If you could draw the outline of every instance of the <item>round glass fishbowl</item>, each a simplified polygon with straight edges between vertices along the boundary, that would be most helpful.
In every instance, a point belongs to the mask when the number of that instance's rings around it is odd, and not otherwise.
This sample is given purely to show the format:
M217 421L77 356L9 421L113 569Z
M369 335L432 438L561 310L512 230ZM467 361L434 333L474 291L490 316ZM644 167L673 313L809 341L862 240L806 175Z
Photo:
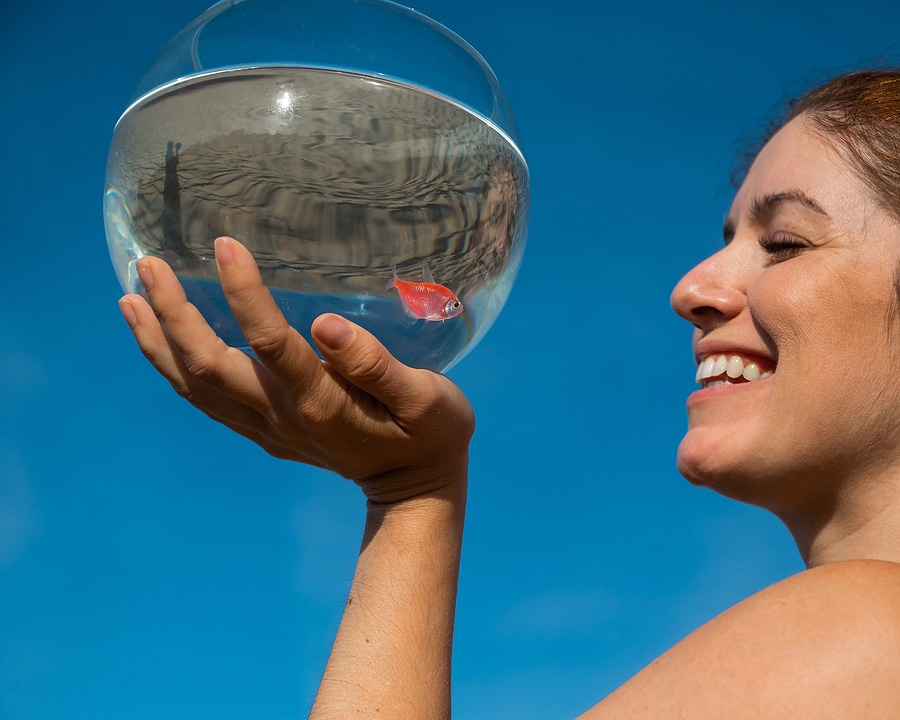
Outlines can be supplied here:
M142 292L134 261L148 254L168 261L192 301L227 344L246 349L246 342L218 286L212 241L223 234L240 240L254 254L266 284L291 324L308 339L311 321L322 312L336 312L371 330L400 361L445 372L482 338L505 305L523 256L529 215L529 176L513 114L492 70L469 44L440 24L411 9L386 0L226 0L211 7L171 40L139 83L134 100L116 124L107 165L104 204L106 235L113 264L125 292Z

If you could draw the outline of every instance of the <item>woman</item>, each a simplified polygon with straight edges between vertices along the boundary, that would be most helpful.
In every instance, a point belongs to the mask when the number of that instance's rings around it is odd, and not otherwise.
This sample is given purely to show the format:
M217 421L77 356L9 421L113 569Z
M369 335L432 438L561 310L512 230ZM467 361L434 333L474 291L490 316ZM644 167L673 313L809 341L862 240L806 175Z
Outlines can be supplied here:
M802 97L758 153L731 206L724 228L725 247L685 276L672 295L674 309L696 327L694 345L701 388L687 399L689 428L679 448L678 467L690 481L771 510L786 523L810 569L760 592L695 631L583 716L587 718L900 718L900 382L895 373L900 364L900 72L863 72L838 79ZM316 319L311 333L327 364L287 324L264 288L250 254L234 240L219 238L216 251L221 283L260 363L222 343L186 299L172 272L158 259L146 258L137 263L150 303L135 295L122 298L121 309L145 355L188 401L276 456L329 468L356 481L369 499L364 541L343 618L311 717L445 718L450 716L450 663L455 599L466 493L467 447L475 425L470 405L444 376L400 365L368 332L333 314Z

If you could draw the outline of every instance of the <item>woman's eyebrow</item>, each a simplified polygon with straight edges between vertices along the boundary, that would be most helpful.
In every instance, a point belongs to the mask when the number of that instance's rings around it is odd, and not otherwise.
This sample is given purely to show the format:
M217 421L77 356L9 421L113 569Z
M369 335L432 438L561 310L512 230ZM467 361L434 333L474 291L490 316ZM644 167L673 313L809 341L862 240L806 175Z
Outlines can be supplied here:
M770 215L778 205L787 202L797 202L823 216L827 218L829 214L817 202L801 191L793 189L782 192L765 195L752 201L749 209L748 216L751 222L761 222Z
M768 219L778 205L787 202L796 202L810 209L826 218L830 217L820 204L800 190L792 189L786 191L768 194L754 199L751 203L748 212L748 219L750 223L755 224L761 223ZM731 217L726 217L723 226L723 236L725 245L729 244L735 235L737 223Z

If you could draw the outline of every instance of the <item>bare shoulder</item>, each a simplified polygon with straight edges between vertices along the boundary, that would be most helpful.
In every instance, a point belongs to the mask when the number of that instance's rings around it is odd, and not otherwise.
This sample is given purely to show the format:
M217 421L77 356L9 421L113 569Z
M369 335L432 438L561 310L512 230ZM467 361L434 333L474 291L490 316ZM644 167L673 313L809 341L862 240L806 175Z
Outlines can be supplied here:
M850 561L827 565L802 572L761 591L707 623L657 659L583 717L587 719L616 718L777 719L884 718L900 716L900 564L883 561Z
M737 607L747 606L748 611L758 607L762 609L774 604L776 608L786 601L792 601L826 616L838 616L861 611L867 611L861 621L874 618L868 613L891 613L900 612L900 563L878 560L855 560L825 565L799 573L769 587L753 596Z

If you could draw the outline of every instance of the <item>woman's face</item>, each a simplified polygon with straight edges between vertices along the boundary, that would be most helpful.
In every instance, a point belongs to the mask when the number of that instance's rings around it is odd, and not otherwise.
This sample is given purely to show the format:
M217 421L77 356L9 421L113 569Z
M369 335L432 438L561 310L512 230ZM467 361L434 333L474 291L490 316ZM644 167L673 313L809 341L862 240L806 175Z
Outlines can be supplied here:
M815 494L825 504L847 486L847 477L860 482L885 469L900 449L900 316L894 279L900 258L900 223L880 205L830 145L808 129L802 116L783 127L759 153L727 216L724 248L688 273L672 292L674 310L695 325L694 350L702 385L687 401L689 428L679 448L678 467L690 481L782 513L808 505Z

